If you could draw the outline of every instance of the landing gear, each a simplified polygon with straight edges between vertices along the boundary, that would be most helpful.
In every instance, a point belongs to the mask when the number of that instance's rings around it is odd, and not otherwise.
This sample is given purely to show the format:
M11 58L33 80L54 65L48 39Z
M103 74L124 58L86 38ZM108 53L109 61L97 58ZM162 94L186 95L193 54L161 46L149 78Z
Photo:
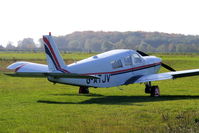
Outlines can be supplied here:
M151 89L151 93L150 93L152 97L156 96L155 97L161 96L160 95L159 87L157 86L152 86Z
M79 90L79 94L89 94L89 90L88 87L82 86L80 86Z
M145 89L145 93L150 93L150 96L155 97L161 96L160 95L160 91L158 86L151 86L151 82L147 82L146 84L145 82L145 87L146 85Z

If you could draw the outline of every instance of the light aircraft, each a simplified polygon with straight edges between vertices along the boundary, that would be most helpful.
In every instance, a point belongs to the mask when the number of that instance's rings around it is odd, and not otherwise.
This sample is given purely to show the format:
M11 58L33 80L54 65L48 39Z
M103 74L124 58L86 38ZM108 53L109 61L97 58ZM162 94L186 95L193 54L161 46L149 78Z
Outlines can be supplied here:
M145 93L148 93L152 96L159 96L160 94L158 86L152 86L151 83L153 81L157 81L161 80L172 79L190 76L199 75L199 69L186 70L180 71L176 71L168 65L164 64L160 58L154 56L150 56L144 53L144 52L126 49L119 49L113 50L96 55L76 62L68 65L65 64L62 58L53 38L49 32L49 35L44 35L43 38L44 46L48 65L22 61L13 63L6 68L10 69L15 70L15 73L6 73L10 76L27 77L46 77L50 82L57 83L79 86L79 93L89 93L89 87L96 87L94 88L103 87L111 87L131 84L138 83L145 83ZM161 66L173 72L158 73Z

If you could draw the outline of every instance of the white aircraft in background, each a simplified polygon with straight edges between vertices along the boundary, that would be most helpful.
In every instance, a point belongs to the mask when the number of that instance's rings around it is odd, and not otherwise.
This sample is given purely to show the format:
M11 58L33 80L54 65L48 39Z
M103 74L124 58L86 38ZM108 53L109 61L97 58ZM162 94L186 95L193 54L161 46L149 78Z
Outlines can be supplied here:
M61 56L59 51L50 33L48 35L44 35L43 38L45 51L47 59L47 65L22 61L11 64L6 68L10 69L14 69L16 73L10 73L5 75L23 77L46 77L51 82L56 83L67 84L76 86L80 86L79 93L89 93L88 87L96 87L94 88L103 87L111 87L131 84L138 83L145 83L145 93L149 93L153 96L159 96L159 90L158 86L152 86L150 81L156 81L190 76L199 75L199 69L186 70L182 71L176 71L172 68L162 62L160 58L154 56L150 56L140 51L136 51L127 49L121 49L113 50L96 55L71 64L66 66ZM158 73L161 66L173 72Z

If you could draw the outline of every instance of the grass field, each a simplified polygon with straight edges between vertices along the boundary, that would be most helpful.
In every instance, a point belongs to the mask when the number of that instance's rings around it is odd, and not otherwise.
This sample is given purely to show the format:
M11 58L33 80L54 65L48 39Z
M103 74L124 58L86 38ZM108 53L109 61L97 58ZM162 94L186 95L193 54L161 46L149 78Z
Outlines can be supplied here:
M3 75L3 71L6 71L5 67L15 60L23 59L29 61L35 60L36 62L45 63L45 56L41 53L0 53L0 71L1 69L0 80L1 85L0 90L0 132L4 133L8 132L23 133L47 133L51 132L80 133L124 133L145 132L149 133L160 132L180 132L184 133L191 132L199 132L199 76L190 77L174 80L170 80L155 82L152 84L159 85L161 93L161 97L150 97L144 93L144 84L137 84L125 86L121 86L119 90L117 87L109 88L90 88L91 95L77 95L78 87L67 85L62 85L58 84L54 85L43 78L20 78L10 77ZM158 54L159 57L163 58L165 62L178 70L191 69L199 68L199 55L195 54L183 55L168 55ZM72 56L77 60L88 57L93 54L64 54L64 58L67 60L72 60ZM165 71L163 68L161 71Z

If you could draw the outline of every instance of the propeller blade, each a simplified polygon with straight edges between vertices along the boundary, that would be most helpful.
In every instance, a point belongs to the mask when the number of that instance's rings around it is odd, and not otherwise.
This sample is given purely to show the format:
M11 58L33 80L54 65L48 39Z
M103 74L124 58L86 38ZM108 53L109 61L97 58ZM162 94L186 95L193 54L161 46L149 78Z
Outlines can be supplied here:
M171 71L177 71L166 64L164 63L160 64L163 65L161 66Z
M168 70L172 71L176 71L176 70L164 63L161 63L162 67L166 68ZM138 53L143 56L149 56L149 55L141 51L137 50Z
M141 51L137 50L136 50L140 55L145 56L149 56L149 55Z

